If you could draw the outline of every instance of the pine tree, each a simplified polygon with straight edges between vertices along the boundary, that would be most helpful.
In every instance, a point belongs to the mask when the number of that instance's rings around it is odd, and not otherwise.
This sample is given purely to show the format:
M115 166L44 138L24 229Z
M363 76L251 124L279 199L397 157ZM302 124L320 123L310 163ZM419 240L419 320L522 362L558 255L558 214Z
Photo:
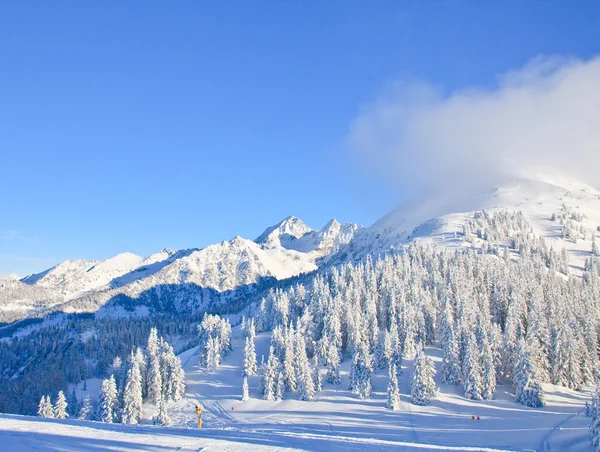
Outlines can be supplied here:
M311 368L307 355L304 339L299 330L296 334L295 348L296 362L298 379L297 386L299 392L302 400L310 400L315 396L315 391Z
M483 342L481 361L482 359L482 374L483 378L482 385L482 397L486 400L492 400L495 392L497 379L496 371L491 347L489 342L486 337Z
M418 405L425 405L429 403L431 398L435 396L436 390L434 379L435 370L433 365L433 361L425 355L422 345L418 344L417 348L411 385L411 403Z
M296 373L294 359L295 361L294 350L294 338L293 333L290 328L285 343L285 349L283 367L283 372L285 383L285 388L287 392L295 391L297 387Z
M167 400L171 400L175 402L181 400L185 392L185 372L181 363L181 360L173 354L170 358L169 362L170 372L170 389L167 394Z
M330 348L328 359L326 379L328 383L337 385L341 384L340 367L340 358L338 350L334 348Z
M273 346L270 347L270 352L264 376L264 388L263 399L271 401L276 400L277 383L277 379L279 372L279 360L275 355Z
M124 395L122 422L126 424L138 424L142 415L142 385L141 376L138 364L134 362L131 368L128 372Z
M39 403L38 408L38 414L40 417L49 418L54 418L54 412L51 401L49 396L42 396Z
M67 408L68 405L63 391L61 390L58 394L56 402L54 406L54 417L58 419L64 419L68 417Z
M443 314L440 325L441 333L441 339L443 351L443 358L441 370L440 381L443 383L456 385L461 383L461 371L459 361L458 346L454 332L452 315L451 312L451 307L447 305Z
M83 400L81 408L79 411L79 414L78 419L83 420L92 420L93 418L93 410L92 401L90 397L86 396Z
M244 368L243 375L247 376L251 376L256 375L257 369L256 358L256 354L254 342L250 337L246 337L246 340L244 352Z
M108 423L112 423L116 421L118 413L116 411L118 401L117 398L117 385L113 374L109 379L103 380L100 397L101 420Z
M275 400L279 400L283 399L285 392L285 383L283 374L282 370L278 372L275 384Z
M242 388L242 401L247 401L249 398L249 391L248 380L247 376L244 376Z
M468 344L466 346L463 368L463 382L465 398L473 400L481 400L483 397L483 390L482 371L480 363L480 359L476 341L472 333L468 340Z
M154 356L151 356L148 368L148 397L150 402L156 404L160 400L163 382L162 381L162 375L160 367L160 361L158 355Z
M359 398L363 399L367 399L371 398L372 388L371 380L372 374L371 356L369 355L367 343L362 338L355 353L351 367L349 376L350 384L353 393L358 394Z
M322 389L322 377L319 368L317 355L314 356L313 369L313 379L315 390L316 392L320 392Z
M400 409L400 395L397 374L397 369L395 363L391 363L389 370L389 381L387 395L387 408L395 411Z
M67 404L69 407L70 416L74 418L78 418L79 408L79 403L76 394L75 389L74 387L67 399Z
M591 420L589 428L590 437L590 441L594 447L594 450L597 452L600 450L600 411L599 407L600 399L600 388L596 387L593 394L591 403L589 413Z
M171 422L168 412L167 407L167 403L163 396L159 398L158 405L158 410L157 414L153 418L153 424L156 425L168 426Z
M220 352L219 339L211 337L208 338L206 345L206 367L210 369L215 369L219 366L220 362Z

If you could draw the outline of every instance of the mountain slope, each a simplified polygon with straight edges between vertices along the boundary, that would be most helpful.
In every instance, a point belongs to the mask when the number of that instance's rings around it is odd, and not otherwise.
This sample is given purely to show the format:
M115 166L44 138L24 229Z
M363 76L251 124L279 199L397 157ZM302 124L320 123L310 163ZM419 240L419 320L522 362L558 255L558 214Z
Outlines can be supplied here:
M370 228L360 231L347 246L343 247L333 259L338 261L351 259L358 260L371 253L380 254L392 248L399 248L417 239L448 248L467 247L479 247L482 241L465 239L465 227L478 212L485 211L491 214L495 212L521 212L537 236L542 237L553 247L559 250L565 248L579 265L589 253L592 245L592 237L600 224L600 191L571 178L536 175L535 177L509 179L500 185L485 187L476 191L447 190L434 196L424 196L401 206L380 219ZM578 231L577 237L563 239L563 231L567 226ZM561 221L560 216L566 217Z
M110 300L121 295L134 299L158 289L151 297L175 297L178 304L196 304L195 309L200 309L206 295L205 289L218 292L229 292L248 287L268 278L284 279L316 270L322 258L346 245L360 228L352 224L341 225L333 219L321 230L313 230L296 217L289 217L267 229L254 242L239 237L200 249L176 250L165 249L145 258L129 253L124 253L103 261L69 260L43 272L23 278L20 284L0 299L0 309L11 311L11 318L36 314L29 304L24 303L28 296L19 294L27 292L27 287L38 288L35 298L47 308L60 306L67 312L95 311Z

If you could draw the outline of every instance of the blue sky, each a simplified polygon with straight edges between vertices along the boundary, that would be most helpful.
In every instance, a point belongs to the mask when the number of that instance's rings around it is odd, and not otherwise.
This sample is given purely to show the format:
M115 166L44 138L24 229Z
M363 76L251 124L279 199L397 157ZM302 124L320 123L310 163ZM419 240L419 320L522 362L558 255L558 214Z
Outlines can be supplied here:
M448 1L333 1L175 2L115 1L4 2L0 4L0 257L0 273L39 271L67 258L105 258L127 250L144 256L165 247L176 248L200 247L238 235L254 239L266 227L291 214L317 228L331 218L370 225L415 188L407 186L399 193L365 172L345 147L351 121L394 80L424 80L448 92L470 86L492 87L499 74L522 66L537 55L568 55L586 59L600 53L599 2L505 1L488 2Z

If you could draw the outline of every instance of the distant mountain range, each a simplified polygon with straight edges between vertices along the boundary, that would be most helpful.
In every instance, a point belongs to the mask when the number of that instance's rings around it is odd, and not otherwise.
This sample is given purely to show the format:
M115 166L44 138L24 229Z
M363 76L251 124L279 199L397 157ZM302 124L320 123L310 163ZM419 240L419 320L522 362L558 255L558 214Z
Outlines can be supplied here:
M479 248L486 238L477 237L467 240L465 226L475 213L484 210L491 213L498 211L522 212L536 234L546 239L552 247L568 249L573 267L580 267L591 248L591 241L600 223L600 191L570 178L537 176L530 178L514 178L494 187L466 191L450 190L417 199L398 208L367 228L350 223L342 224L332 219L321 230L314 230L295 217L289 217L268 228L253 241L238 237L200 249L176 250L165 249L145 258L129 253L123 253L103 261L77 259L63 262L43 272L17 280L14 275L0 276L0 321L8 323L27 317L43 316L47 312L98 312L123 305L143 316L149 309L182 309L188 311L200 310L217 299L226 300L249 295L259 288L267 287L274 282L334 265L400 249L416 239L450 249ZM566 225L552 218L561 212L573 218L571 226L577 228L578 236L569 240L563 236ZM114 309L102 315L123 315L122 311Z

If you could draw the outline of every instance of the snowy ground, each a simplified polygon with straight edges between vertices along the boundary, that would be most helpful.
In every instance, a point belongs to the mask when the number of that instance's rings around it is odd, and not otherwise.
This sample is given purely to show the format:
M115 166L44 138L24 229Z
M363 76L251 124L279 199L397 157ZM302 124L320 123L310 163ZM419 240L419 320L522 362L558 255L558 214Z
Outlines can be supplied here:
M587 391L578 392L546 385L548 405L542 409L531 409L515 403L506 388L499 387L494 401L468 401L461 397L460 387L441 385L439 397L429 406L419 407L409 403L409 378L412 362L406 359L400 381L403 403L401 411L393 412L385 408L387 377L383 372L376 374L373 383L374 391L372 400L360 400L347 389L346 371L339 387L326 384L314 401L300 401L294 393L286 400L275 402L262 401L257 394L255 377L250 380L251 400L241 403L243 343L236 327L233 342L234 350L216 372L197 368L195 349L181 355L187 374L187 392L184 399L170 406L170 413L174 426L168 427L111 425L95 422L46 420L38 418L5 415L0 417L0 451L156 450L253 451L257 450L364 451L504 450L569 451L591 451L588 441L587 428L590 419L583 417L584 404L589 395ZM258 356L268 353L270 335L259 334L256 343ZM204 429L196 429L195 403L202 403ZM440 367L438 349L432 348L427 350ZM145 406L144 415L147 419L153 415L153 406ZM470 420L474 414L482 417L479 422Z
M541 409L534 409L515 403L511 394L503 387L499 387L494 401L468 401L462 397L461 387L440 384L440 395L429 406L421 407L409 403L409 385L412 362L405 359L400 385L403 403L401 411L393 412L386 409L387 372L381 371L374 376L373 385L374 392L372 400L360 400L347 389L347 379L344 371L342 386L324 385L324 390L312 401L300 401L293 393L288 400L273 402L260 400L255 377L250 380L250 401L240 402L242 380L243 344L238 332L234 330L233 351L217 371L198 369L193 349L182 355L187 375L187 398L177 407L173 407L173 417L178 417L178 422L193 422L193 415L186 413L198 399L205 408L205 426L239 430L282 431L290 435L319 435L353 437L368 441L372 438L399 443L427 444L448 447L483 447L508 450L567 451L590 451L587 432L589 421L583 414L585 401L591 396L588 391L578 392L550 385L545 386L548 405ZM256 341L257 355L268 354L270 334L259 334ZM427 351L434 359L438 368L442 364L438 349L432 348ZM472 422L472 415L480 415L481 421ZM392 450L400 445L389 446Z

